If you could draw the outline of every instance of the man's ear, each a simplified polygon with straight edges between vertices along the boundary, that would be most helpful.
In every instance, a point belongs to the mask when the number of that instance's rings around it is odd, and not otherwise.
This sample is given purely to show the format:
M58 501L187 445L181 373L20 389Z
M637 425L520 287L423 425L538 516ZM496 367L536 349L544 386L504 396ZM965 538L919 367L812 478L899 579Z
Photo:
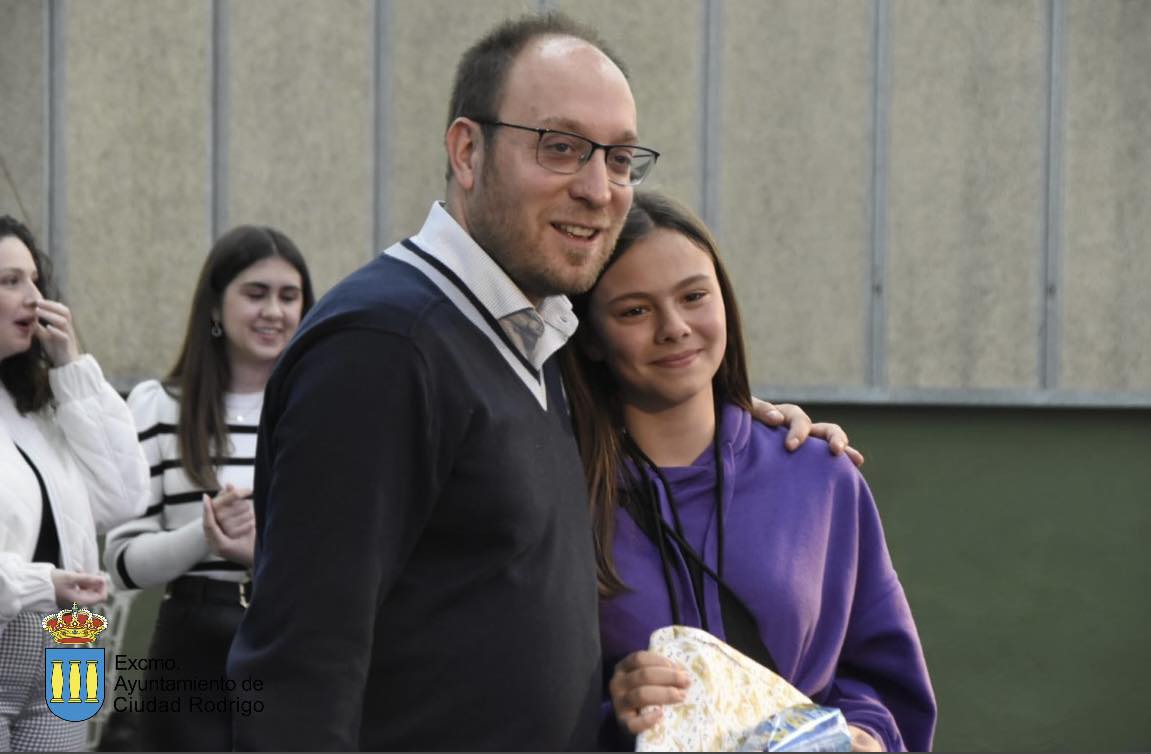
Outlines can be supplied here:
M482 129L480 125L469 119L461 117L455 119L449 127L445 135L445 145L454 179L463 190L470 190L475 185L483 154Z

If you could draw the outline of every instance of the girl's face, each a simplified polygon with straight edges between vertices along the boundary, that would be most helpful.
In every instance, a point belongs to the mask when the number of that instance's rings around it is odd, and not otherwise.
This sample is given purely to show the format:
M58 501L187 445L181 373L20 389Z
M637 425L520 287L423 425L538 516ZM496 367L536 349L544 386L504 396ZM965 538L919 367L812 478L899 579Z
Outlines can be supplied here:
M36 320L36 302L42 298L36 284L38 275L33 257L27 246L17 236L6 236L0 239L0 361L28 350L32 346Z
M649 410L663 410L696 399L711 400L713 379L726 351L726 313L713 262L708 253L682 234L659 228L632 246L608 269L590 295L589 311L592 336L585 344L589 357L605 362L618 381L625 402Z
M230 361L234 365L270 366L278 358L299 325L303 304L302 281L300 273L285 259L273 256L265 258L247 267L229 283L224 292L221 310L214 313L221 320Z

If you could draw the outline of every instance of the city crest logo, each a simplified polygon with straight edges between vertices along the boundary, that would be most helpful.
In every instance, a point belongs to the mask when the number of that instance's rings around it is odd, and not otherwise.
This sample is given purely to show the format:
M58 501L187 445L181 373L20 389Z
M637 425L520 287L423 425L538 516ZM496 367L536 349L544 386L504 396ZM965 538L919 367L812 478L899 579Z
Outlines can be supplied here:
M105 698L105 649L91 647L98 634L108 627L108 619L74 603L72 607L45 617L41 624L59 647L45 648L45 697L50 711L64 721L81 722L90 719L100 710Z

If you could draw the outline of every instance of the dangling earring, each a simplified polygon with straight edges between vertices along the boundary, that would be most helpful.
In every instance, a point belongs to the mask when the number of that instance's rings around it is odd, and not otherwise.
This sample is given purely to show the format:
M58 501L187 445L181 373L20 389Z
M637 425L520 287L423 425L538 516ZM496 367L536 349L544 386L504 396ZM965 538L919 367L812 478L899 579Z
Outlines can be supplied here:
M223 335L223 331L219 320L213 319L212 318L210 332L211 336L215 338L219 338Z

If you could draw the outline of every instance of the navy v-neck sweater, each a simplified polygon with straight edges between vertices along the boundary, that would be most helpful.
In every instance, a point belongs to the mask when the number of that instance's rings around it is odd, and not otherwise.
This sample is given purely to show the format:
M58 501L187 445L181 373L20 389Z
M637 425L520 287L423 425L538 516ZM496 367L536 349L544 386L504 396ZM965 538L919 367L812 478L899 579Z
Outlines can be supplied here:
M544 370L549 379L549 408L545 412L488 338L421 271L383 255L340 283L313 310L282 357L267 388L257 454L254 496L259 527L252 601L231 650L228 675L242 687L247 678L263 687L240 695L263 703L262 711L236 717L236 745L244 749L593 749L601 685L594 556L583 476L553 357Z

